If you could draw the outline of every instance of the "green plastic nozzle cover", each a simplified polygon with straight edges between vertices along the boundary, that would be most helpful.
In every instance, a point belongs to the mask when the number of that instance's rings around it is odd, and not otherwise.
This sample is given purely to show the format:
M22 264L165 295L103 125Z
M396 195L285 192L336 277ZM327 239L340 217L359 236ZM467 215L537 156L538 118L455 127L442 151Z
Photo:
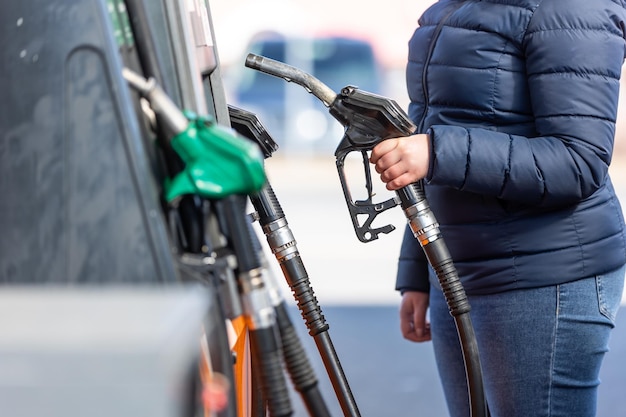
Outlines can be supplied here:
M192 194L211 199L218 199L235 194L250 194L260 191L267 181L263 163L264 159L258 146L253 142L239 135L233 130L215 123L212 118L198 116L192 113L184 113L190 121L187 129L172 138L171 145L185 163L185 169L170 179L166 180L164 189L166 201L171 202L185 194Z

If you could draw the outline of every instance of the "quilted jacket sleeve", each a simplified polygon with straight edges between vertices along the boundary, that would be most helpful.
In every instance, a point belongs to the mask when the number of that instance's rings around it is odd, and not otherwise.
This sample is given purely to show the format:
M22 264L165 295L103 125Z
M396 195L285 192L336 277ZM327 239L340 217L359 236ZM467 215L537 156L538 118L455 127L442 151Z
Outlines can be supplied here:
M584 0L544 0L536 10L526 30L522 46L525 57L529 92L537 133L535 137L522 137L484 129L437 125L431 127L434 158L427 182L532 205L559 206L575 203L587 197L603 185L611 159L614 139L621 69L624 59L625 38L624 8L611 0L592 1Z

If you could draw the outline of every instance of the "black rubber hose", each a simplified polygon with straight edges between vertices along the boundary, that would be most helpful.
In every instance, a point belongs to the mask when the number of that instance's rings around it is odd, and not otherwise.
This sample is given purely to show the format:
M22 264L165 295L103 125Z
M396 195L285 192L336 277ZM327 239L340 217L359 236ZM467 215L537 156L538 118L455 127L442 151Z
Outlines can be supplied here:
M292 414L291 403L283 367L282 347L279 341L279 333L276 325L275 312L269 302L269 296L261 274L262 266L248 219L245 212L247 197L242 195L231 195L215 202L225 221L226 230L237 259L237 272L240 290L244 301L244 312L249 330L254 371L258 373L258 379L271 417L286 417Z
M281 302L278 306L275 307L278 328L280 333L283 349L283 355L287 369L293 383L295 390L299 392L304 403L308 410L311 417L330 417L330 413L320 392L317 378L306 353L290 319L285 303Z
M267 238L269 245L277 260L292 292L309 333L314 339L345 417L359 417L360 413L328 331L329 328L310 283L309 277L299 252L294 238L279 202L269 182L259 193L249 197L252 203L257 211L260 223Z
M397 193L414 234L436 274L446 300L450 313L454 318L465 364L471 415L477 417L489 415L485 398L480 359L473 327L470 316L470 305L446 244L439 230L439 226L427 202L422 182L421 181L398 190Z
M289 417L293 413L287 387L284 376L282 365L283 365L281 352L278 346L274 327L250 329L250 342L253 365L258 373L259 381L261 384L261 389L267 402L267 406L270 417Z
M270 183L268 181L260 192L250 196L250 199L259 217L259 223L263 226L267 225L275 221L285 218L285 215L281 206L276 196Z
M223 215L226 221L227 234L231 245L235 252L237 259L237 268L240 274L259 269L261 268L262 264L255 246L254 241L245 210L246 210L247 197L242 195L231 195L215 202L217 206L222 208L217 211Z
M318 381L312 366L291 321L285 301L277 290L274 302L274 308L276 315L276 321L281 340L284 361L294 387L301 397L311 417L329 417L330 414L318 388ZM263 191L249 197L256 210L261 224L269 224L284 217L284 213L269 184L266 184ZM260 242L255 241L259 246L257 251L261 252Z
M329 326L326 321L310 283L308 274L293 240L289 242L279 242L272 238L271 233L279 230L271 231L267 229L275 222L280 220L284 222L284 228L288 227L283 210L269 182L259 193L249 197L259 217L259 222L268 238L269 245L276 256L284 276L288 282L310 335L314 336L328 330ZM276 247L283 244L288 245L289 256L284 256L280 253L281 247Z

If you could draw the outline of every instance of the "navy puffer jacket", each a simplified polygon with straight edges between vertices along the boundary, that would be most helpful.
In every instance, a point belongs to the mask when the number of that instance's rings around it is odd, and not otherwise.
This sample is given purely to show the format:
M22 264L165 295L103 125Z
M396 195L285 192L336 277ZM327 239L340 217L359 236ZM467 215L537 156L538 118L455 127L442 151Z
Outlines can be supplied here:
M425 180L426 196L435 215L467 293L482 294L556 284L614 270L626 262L626 235L623 214L607 172L613 149L621 70L625 55L625 1L597 0L441 0L429 8L419 20L419 26L409 43L407 82L410 99L409 114L421 132L428 132L432 140L431 168ZM396 287L400 290L427 290L429 266L418 243L407 228L401 250Z

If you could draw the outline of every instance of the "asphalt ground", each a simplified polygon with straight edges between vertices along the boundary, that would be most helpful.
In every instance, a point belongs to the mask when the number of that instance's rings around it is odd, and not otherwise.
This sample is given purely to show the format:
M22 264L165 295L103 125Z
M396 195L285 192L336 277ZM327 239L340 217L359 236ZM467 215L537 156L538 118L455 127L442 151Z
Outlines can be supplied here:
M393 290L397 256L406 219L399 208L391 209L375 225L392 224L398 229L369 243L359 242L354 233L333 158L285 157L277 154L265 162L269 180L282 207L320 305L330 328L328 334L361 416L366 417L413 416L444 417L447 413L437 376L431 343L415 344L402 339L399 329L398 312L399 295ZM601 373L598 417L626 417L626 316L626 295ZM309 334L293 302L292 319L318 377L320 390L333 416L344 416L315 342ZM621 200L626 208L626 151L615 156L610 172ZM345 165L354 199L359 197L363 175L361 162ZM293 299L280 270L275 266L274 274L289 304ZM294 417L308 416L301 398L293 391ZM386 198L384 189L375 187L375 191L382 200Z

